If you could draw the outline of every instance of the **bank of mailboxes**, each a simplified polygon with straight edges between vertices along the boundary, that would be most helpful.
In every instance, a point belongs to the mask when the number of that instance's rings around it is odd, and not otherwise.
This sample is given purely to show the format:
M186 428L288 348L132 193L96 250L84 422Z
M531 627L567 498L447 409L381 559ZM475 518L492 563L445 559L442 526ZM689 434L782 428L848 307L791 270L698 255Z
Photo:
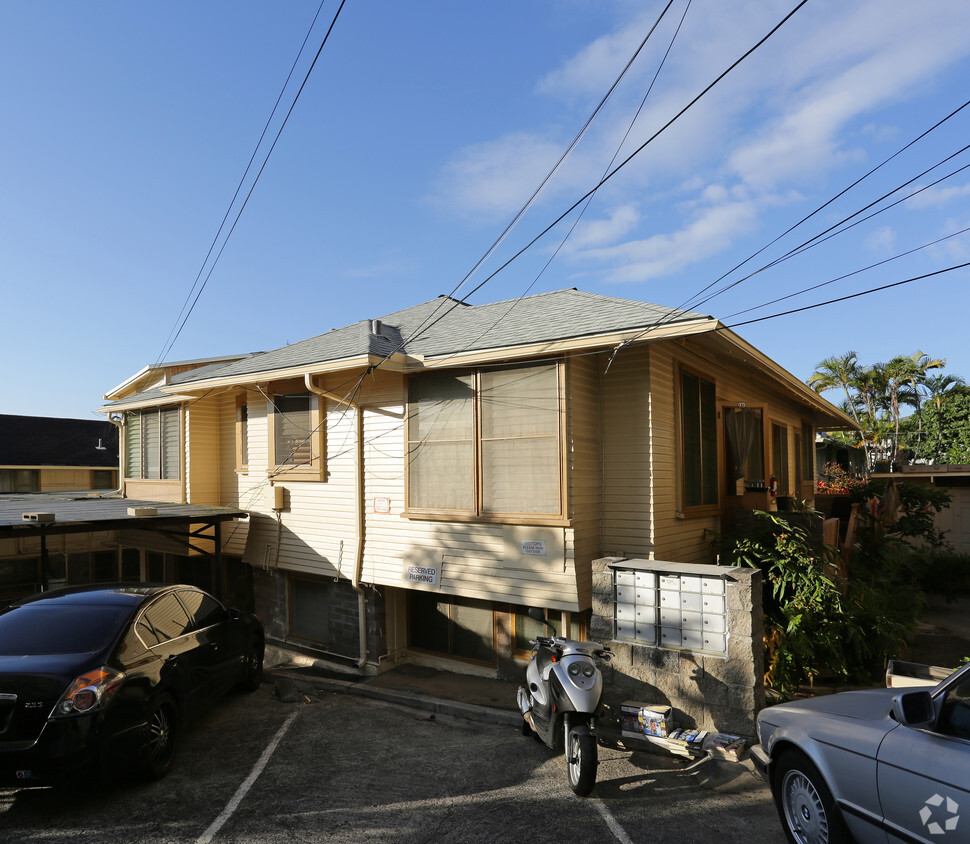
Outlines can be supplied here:
M614 573L615 583L615 622L617 639L671 648L723 653L727 650L725 583L724 578L693 575L666 574L650 571L616 569Z

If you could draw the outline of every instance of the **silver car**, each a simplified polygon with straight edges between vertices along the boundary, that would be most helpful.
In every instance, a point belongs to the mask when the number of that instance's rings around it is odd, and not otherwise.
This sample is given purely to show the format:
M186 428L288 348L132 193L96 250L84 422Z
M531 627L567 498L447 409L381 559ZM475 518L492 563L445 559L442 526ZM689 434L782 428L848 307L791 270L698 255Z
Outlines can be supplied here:
M948 844L970 841L970 663L934 687L904 690L891 688L851 691L772 706L758 714L759 744L752 748L752 759L770 784L787 839L794 844L836 844L855 840L859 844L897 844L917 842Z

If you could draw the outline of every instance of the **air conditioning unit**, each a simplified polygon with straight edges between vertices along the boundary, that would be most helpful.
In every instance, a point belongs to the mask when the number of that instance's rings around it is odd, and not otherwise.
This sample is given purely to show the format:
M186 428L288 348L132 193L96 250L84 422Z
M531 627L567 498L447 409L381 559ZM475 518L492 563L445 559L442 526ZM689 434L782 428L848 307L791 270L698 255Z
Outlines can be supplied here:
M38 523L50 523L55 521L55 514L44 512L23 512L22 516L23 522Z

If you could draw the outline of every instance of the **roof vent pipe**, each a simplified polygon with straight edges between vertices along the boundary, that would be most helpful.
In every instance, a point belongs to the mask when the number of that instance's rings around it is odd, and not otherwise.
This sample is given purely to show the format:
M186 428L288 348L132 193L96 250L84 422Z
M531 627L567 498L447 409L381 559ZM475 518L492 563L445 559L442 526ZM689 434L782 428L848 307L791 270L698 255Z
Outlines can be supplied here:
M377 319L372 319L370 323L370 329L372 334L377 335L381 335L382 331L382 325L381 320Z

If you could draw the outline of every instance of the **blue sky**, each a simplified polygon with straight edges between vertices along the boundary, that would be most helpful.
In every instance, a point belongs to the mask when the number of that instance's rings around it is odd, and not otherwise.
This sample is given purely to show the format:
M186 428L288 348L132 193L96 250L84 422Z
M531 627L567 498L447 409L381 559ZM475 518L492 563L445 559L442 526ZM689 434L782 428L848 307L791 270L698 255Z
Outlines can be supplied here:
M320 3L316 1L0 2L0 87L4 129L0 134L0 267L6 306L0 354L5 413L91 418L104 393L158 358L181 360L272 348L454 291L552 169L645 38L666 4L649 0L347 1L238 223L174 345L169 342L217 231ZM970 170L930 183L970 163L967 152L917 178L968 143L969 107L777 243L771 241L965 102L970 90L970 5L963 0L812 0L666 130L656 133L798 5L794 0L675 0L581 140L505 239L456 295L466 295L595 186L606 171L654 138L599 189L567 239L579 208L469 298L474 304L567 287L707 312L730 324L857 293L970 261L970 239L959 234L894 261L759 310L748 310L928 244L970 226ZM948 359L947 372L970 376L965 268L817 309L737 327L736 331L803 380L821 359L854 349L866 364L917 351ZM917 195L817 246L702 301L910 180ZM340 3L326 0L267 135L273 139ZM764 247L744 269L721 277Z

